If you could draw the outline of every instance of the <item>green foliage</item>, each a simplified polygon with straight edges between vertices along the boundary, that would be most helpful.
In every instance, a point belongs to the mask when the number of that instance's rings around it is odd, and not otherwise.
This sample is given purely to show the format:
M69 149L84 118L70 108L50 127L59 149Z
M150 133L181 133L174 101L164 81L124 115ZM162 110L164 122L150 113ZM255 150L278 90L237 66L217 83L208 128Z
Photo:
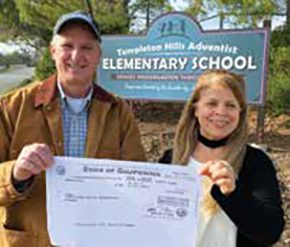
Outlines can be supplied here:
M274 47L271 47L270 54L269 80L267 100L267 104L269 107L271 113L277 115L285 112L290 109L290 60L290 46L278 46ZM272 40L278 41L274 38Z
M128 5L123 5L123 1L119 0L115 1L99 0L97 1L93 1L92 7L95 14L95 18L97 21L103 34L124 34L128 33L129 29L129 23L130 21L128 15Z
M286 109L290 109L290 54L290 31L287 27L283 27L278 30L273 31L271 35L271 40L269 62L269 83L268 100L273 112L278 113L285 112Z
M197 19L199 18L197 17L202 18L203 18L207 16L207 12L205 8L204 7L203 0L195 0L197 1L192 1L189 7L186 11L187 12L192 16Z
M30 45L37 49L39 53L46 47L48 47L51 37L53 26L60 15L77 10L87 10L85 1L71 0L72 1L62 0L43 0L39 1L23 0L0 0L0 39L3 41L19 39L26 42ZM116 0L112 1L102 0L91 0L93 9L94 16L99 23L102 34L128 33L129 21L127 14L128 12L128 1L124 0ZM46 77L54 71L54 66L47 49L46 49L36 68L36 76L38 79L42 79ZM1 37L1 29L3 34Z
M39 1L23 0L2 0L0 3L0 39L5 40L12 40L19 39L28 41L40 50L44 47L48 46L51 37L53 26L60 15L73 11L80 10L87 10L84 1L73 0L69 1L63 0L43 0ZM129 21L127 14L128 12L128 1L122 0L109 1L103 0L92 1L93 11L94 16L99 23L103 34L122 33L128 33Z
M34 81L34 78L32 77L27 79L22 80L20 84L17 88L20 87L26 86L28 84Z
M289 29L285 26L280 28L276 30L274 30L271 34L271 48L283 47L287 47L290 46L290 29Z
M83 9L83 1L68 1L62 0L53 0L55 1L47 0L36 1L26 0L14 0L14 1L19 12L20 21L40 28L44 27L49 30L52 29L56 21L61 14L79 9Z
M28 42L33 40L33 47L40 47L47 43L47 38L51 32L47 29L46 25L40 26L35 25L21 20L21 9L18 8L16 1L8 0L2 0L0 3L0 40L3 41L11 40L24 41ZM27 10L22 10L25 11Z
M251 0L194 0L190 1L191 5L187 12L198 19L205 19L215 17L219 17L222 23L226 22L233 25L237 25L247 27L256 27L261 21L277 12L281 6L281 0L265 0L261 1ZM211 13L216 13L215 16Z
M148 0L134 0L136 1L132 1L132 3L130 6L130 11L132 23L131 23L134 30L135 28L137 32L142 32L149 27L153 20L158 17L161 13L172 11L173 9L170 4L168 0L154 0L156 1ZM144 28L140 28L140 26L144 26ZM144 25L145 22L145 27Z
M35 70L35 75L36 79L42 80L46 78L55 72L55 67L54 62L51 57L49 49L47 47L43 53L42 57L41 58L37 64Z
M130 10L134 13L138 12L137 11L142 14L142 13L146 13L147 11L151 12L148 14L151 14L155 11L170 10L169 7L170 5L168 0L154 0L156 1L148 0L135 0L132 4L130 8Z
M276 115L278 115L287 112L290 108L290 79L288 74L288 76L284 74L278 74L274 76L270 76L269 81L269 87L267 104L269 107L270 112L269 113Z
M23 0L2 0L0 3L0 27L12 30L9 36L6 35L6 39L13 39L21 37L21 39L28 41L40 51L44 50L43 48L48 46L50 41L53 27L59 16L65 13L77 10L86 10L85 1L71 0L72 1L61 0L43 0L39 1ZM91 0L93 13L95 18L99 24L102 34L125 34L129 32L129 25L131 16L129 14L129 0L114 0L110 1L104 0ZM43 79L50 75L55 69L54 64L47 49L46 49L36 67L36 75L37 79ZM138 6L140 10L150 2L152 8L162 8L163 4L167 2L166 0L151 1L147 0L138 0L131 8Z
M7 67L8 67L13 64L25 64L28 66L30 66L32 63L32 59L29 54L21 53L15 51L15 52L5 55L0 55L0 65L4 65Z
M267 97L267 105L270 113L276 115L284 113L290 109L290 52L290 30L285 26L271 33L270 51L269 58L269 75Z
M19 17L19 13L17 9L16 8L15 2L10 0L3 0L1 1L0 2L0 23L2 23L2 28L5 28L7 31L9 26L9 28L14 28L18 26L20 22Z

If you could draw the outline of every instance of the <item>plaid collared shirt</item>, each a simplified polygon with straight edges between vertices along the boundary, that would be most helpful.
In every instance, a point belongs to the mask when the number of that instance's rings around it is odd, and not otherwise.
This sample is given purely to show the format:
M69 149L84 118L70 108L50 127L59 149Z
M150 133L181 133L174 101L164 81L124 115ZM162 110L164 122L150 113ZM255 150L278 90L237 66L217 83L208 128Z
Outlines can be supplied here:
M92 96L93 90L89 93L87 97L82 99L73 99L65 95L61 86L58 82L58 88L60 93L61 99L62 124L63 126L64 151L64 156L77 157L83 157L85 152L87 133L87 124L89 103L90 103Z

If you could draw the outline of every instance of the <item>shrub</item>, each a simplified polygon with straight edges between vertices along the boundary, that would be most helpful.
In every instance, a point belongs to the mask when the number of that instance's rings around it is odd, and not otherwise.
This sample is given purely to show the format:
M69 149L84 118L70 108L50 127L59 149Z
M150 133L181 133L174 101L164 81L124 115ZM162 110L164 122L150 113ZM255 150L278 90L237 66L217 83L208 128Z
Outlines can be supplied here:
M268 89L268 102L267 102L271 113L275 115L280 115L278 114L286 113L290 108L290 80L289 75L288 75L280 73L276 75L272 75L270 78L270 83Z
M35 72L35 76L37 78L35 79L42 80L46 78L55 72L55 67L54 62L52 59L48 48L46 48L43 53L39 61L36 66Z
M269 82L267 96L267 105L269 108L271 114L280 115L278 114L286 113L290 108L290 55L290 39L289 30L273 32L271 40L270 58L269 73ZM285 40L289 41L289 42L285 42Z

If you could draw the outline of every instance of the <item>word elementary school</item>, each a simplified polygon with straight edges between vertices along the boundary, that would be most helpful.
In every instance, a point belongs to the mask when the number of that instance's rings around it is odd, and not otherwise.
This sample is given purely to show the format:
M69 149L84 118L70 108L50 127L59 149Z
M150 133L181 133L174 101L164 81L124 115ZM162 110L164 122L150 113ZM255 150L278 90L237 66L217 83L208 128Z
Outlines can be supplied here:
M189 69L193 70L200 69L230 69L234 68L237 70L256 70L257 67L252 56L247 56L239 55L239 48L236 46L232 46L228 44L220 44L216 45L206 44L202 42L195 43L191 42L186 45L181 42L173 42L161 44L140 46L127 49L117 49L117 58L102 58L102 68L105 70L181 70ZM193 56L195 52L206 52L214 55L197 57Z

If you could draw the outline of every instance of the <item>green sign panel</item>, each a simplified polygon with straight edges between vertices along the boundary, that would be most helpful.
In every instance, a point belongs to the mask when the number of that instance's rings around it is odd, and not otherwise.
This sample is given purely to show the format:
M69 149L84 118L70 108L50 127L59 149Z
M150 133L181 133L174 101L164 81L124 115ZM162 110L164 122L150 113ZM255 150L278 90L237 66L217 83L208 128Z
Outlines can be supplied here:
M267 68L267 57L269 33L267 29L215 31L204 32L192 18L182 13L170 13L160 17L153 22L146 35L142 36L104 36L102 45L103 53L100 67L98 72L100 85L115 94L127 99L163 101L184 101L188 99L195 85L197 76L207 69L226 69L244 75L247 82L247 92L248 102L254 104L263 104Z

